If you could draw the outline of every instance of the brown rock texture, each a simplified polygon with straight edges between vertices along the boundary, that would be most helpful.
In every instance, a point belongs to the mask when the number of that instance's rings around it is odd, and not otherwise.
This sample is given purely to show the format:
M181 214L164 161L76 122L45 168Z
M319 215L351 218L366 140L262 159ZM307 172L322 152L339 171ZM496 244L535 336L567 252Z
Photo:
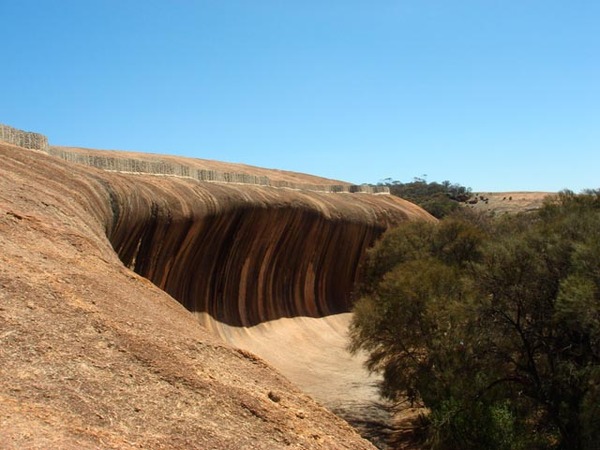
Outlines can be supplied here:
M304 394L262 360L211 335L197 320L246 327L285 317L318 317L348 310L351 287L359 275L358 264L366 247L389 225L405 219L431 218L416 206L392 197L361 194L332 194L252 185L207 183L175 177L114 173L70 163L51 156L0 142L0 408L0 448L144 448L259 449L297 448L360 449L373 448L345 423Z

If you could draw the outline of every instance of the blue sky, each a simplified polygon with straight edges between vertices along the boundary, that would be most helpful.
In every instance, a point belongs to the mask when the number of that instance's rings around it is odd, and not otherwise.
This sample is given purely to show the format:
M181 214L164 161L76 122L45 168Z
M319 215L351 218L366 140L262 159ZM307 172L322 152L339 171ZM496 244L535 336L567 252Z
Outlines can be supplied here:
M424 175L430 181L450 180L483 191L584 189L600 187L600 1L569 0L438 1L276 0L143 0L0 0L1 82L4 88L0 103L0 123L47 134L53 144L177 154L309 173L359 183L375 183L387 177L405 182Z

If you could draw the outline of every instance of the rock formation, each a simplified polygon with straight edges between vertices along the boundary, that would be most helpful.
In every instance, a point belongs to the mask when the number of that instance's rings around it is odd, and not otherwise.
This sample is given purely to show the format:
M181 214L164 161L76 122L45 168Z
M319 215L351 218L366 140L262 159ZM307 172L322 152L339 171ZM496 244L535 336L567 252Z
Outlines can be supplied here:
M365 250L387 226L402 220L431 217L415 206L390 196L296 190L256 184L210 183L182 177L119 173L78 165L47 155L0 143L0 355L0 448L40 447L115 448L370 448L347 425L306 397L257 357L216 340L198 322L198 318L212 330L219 323L235 327L249 327L277 319L302 316L317 317L348 311L352 287L359 276L359 263ZM269 170L269 180L334 186L334 181ZM217 163L202 162L209 170L232 173ZM252 172L252 168L237 166L235 173ZM265 175L264 169L255 169L257 178Z
M251 175L252 168L221 163L220 170L213 170L214 162L154 155L134 154L127 158L121 154L82 149L50 147L49 153L67 160L120 173L120 177L106 174L105 188L109 195L112 215L106 219L108 239L125 265L151 281L178 300L191 312L205 312L216 321L236 326L251 326L274 319L301 316L320 317L349 311L351 291L358 276L359 263L366 248L390 225L411 218L429 219L428 215L412 204L391 196L347 195L342 193L387 193L388 189L379 191L304 175L263 170L260 176ZM157 179L146 175L175 175ZM123 173L136 173L134 178Z
M180 180L162 180L160 187L151 179L117 177L109 186L112 209L107 235L124 264L156 284L194 312L207 312L215 320L237 326L248 326L283 317L306 316L319 317L348 310L351 290L358 274L358 264L364 251L392 220L402 220L409 216L404 206L392 197L351 196L285 191L252 186L206 185Z

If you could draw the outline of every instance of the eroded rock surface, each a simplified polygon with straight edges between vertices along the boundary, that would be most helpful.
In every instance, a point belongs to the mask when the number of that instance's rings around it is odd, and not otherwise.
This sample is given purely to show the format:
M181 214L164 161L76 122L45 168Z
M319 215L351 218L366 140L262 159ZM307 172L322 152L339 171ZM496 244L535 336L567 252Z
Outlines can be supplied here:
M284 318L325 316L348 311L350 290L358 275L358 263L366 247L390 224L413 218L429 218L423 211L394 197L357 194L332 194L247 185L204 183L189 179L113 173L71 164L53 157L0 143L0 431L0 447L125 448L371 448L344 422L325 410L253 354L233 348L198 325L199 320L210 328L230 327L239 331Z
M391 222L406 219L410 215L402 202L394 198L363 195L323 194L312 192L300 192L254 186L204 184L181 179L163 179L159 185L154 178L117 176L113 175L109 187L113 211L107 235L124 264L162 288L194 312L207 312L215 320L237 326L250 326L283 317L307 316L318 317L348 311L349 296L358 274L358 265L363 252Z

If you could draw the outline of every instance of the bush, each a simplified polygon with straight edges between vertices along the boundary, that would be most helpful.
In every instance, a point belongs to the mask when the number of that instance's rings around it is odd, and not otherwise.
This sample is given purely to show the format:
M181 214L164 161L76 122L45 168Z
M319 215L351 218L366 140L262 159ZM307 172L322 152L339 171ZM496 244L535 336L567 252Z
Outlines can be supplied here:
M369 253L365 266L366 280L361 289L350 331L352 351L365 350L369 353L367 367L383 374L382 394L395 401L404 398L423 403L430 410L427 442L432 449L483 448L489 449L528 448L596 449L600 439L600 192L589 191L582 195L564 192L534 215L511 217L492 223L474 222L465 218L446 217L439 225L411 223L389 231Z
M458 184L445 181L441 183L433 182L428 183L425 179L415 178L413 182L405 183L388 179L379 185L389 186L391 194L401 197L418 205L437 218L442 218L456 211L460 206L460 202L465 202L472 196L471 189Z

